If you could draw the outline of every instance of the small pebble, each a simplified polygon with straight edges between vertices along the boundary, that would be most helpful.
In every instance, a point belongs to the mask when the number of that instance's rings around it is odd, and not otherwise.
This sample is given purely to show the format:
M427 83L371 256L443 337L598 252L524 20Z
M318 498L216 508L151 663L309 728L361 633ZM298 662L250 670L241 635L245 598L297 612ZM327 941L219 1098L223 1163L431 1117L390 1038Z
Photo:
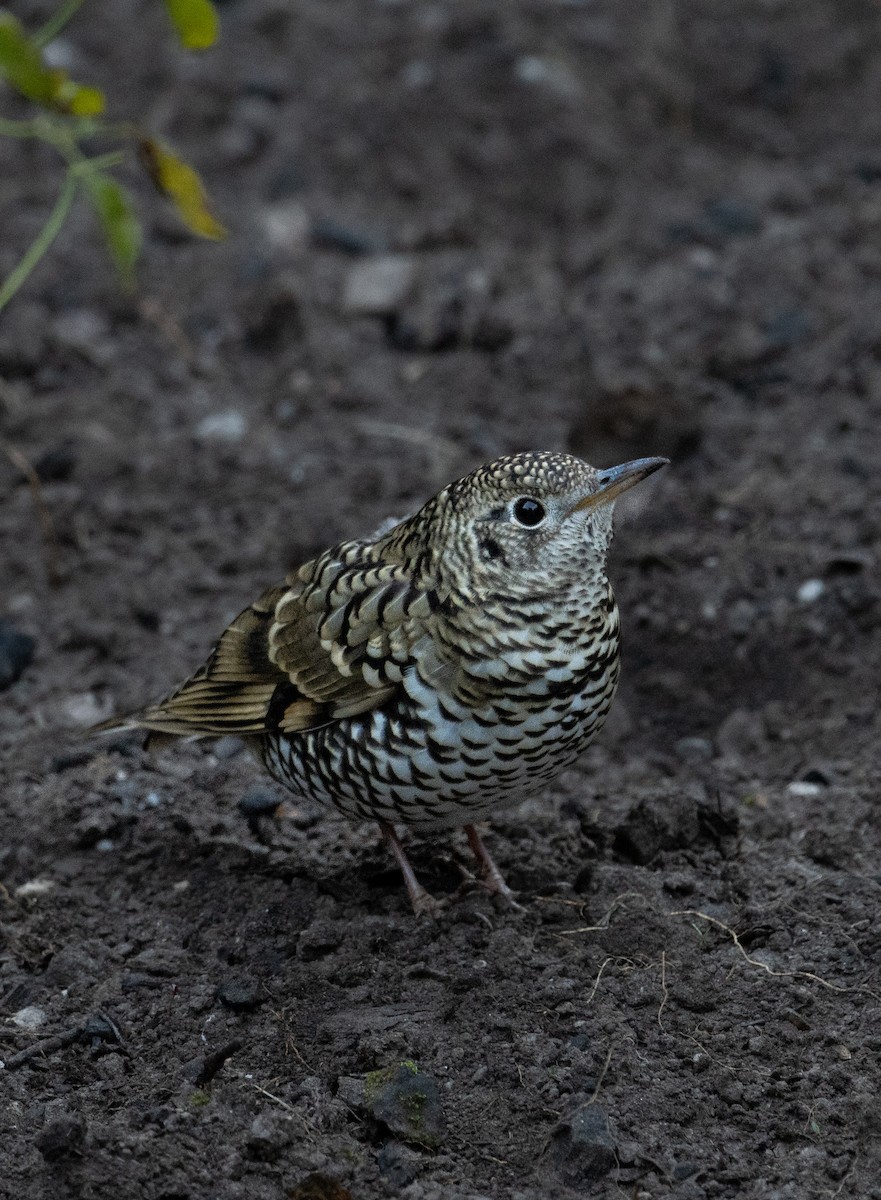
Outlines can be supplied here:
M201 439L233 442L241 440L245 435L247 428L247 423L243 414L235 409L225 412L208 414L199 421L195 428L195 435Z
M415 269L412 259L403 255L376 255L355 263L350 269L345 282L342 305L344 310L349 314L380 316L390 315L396 311L409 293L415 278Z
M111 714L112 708L112 701L109 696L102 701L94 692L87 692L70 695L65 699L62 706L64 714L70 722L82 726L90 726L108 718Z
M225 1005L235 1011L245 1012L252 1011L258 1007L264 998L261 994L259 983L253 979L245 977L231 977L221 982L218 987L217 992L218 999Z
M243 751L245 747L245 743L241 738L231 735L227 735L217 739L212 748L215 756L221 761L231 759Z
M685 761L690 762L709 761L713 756L713 745L708 739L697 737L685 737L679 739L675 744L675 749L678 756Z
M35 1030L44 1023L46 1019L46 1012L37 1006L28 1006L17 1011L9 1018L14 1024L23 1029L30 1031Z
M16 897L23 898L30 898L46 894L56 886L55 881L41 877L26 881L18 886L15 890Z
M823 790L822 786L816 783L801 781L792 781L786 788L787 793L792 796L802 798L812 798L821 795Z
M271 789L257 786L248 790L239 800L237 806L240 813L248 820L261 816L273 816L279 808L281 803L279 795Z
M577 75L562 61L533 55L524 55L517 59L514 65L514 72L517 79L522 83L543 88L561 99L571 99L579 96L583 90L581 82Z
M375 239L363 232L349 228L329 219L323 218L316 220L313 229L313 242L319 246L353 255L364 255L372 253L376 248Z
M809 604L814 602L822 596L825 591L825 585L823 581L819 579L814 578L805 581L798 589L797 594L797 600L803 604Z

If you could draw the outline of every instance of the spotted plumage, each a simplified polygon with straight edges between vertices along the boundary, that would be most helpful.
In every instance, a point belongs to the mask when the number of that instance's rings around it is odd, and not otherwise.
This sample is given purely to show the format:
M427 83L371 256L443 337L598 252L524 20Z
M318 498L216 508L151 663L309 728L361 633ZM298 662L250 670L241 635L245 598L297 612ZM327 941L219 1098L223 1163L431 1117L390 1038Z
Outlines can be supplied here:
M119 723L177 736L236 734L248 739L272 775L296 793L309 795L351 818L378 820L402 866L415 906L427 907L429 899L413 876L392 828L396 822L424 829L463 824L494 889L509 894L472 825L475 821L521 799L573 760L601 727L614 697L619 668L619 617L604 567L616 496L663 465L666 459L643 459L601 472L564 453L523 453L498 459L445 488L414 515L380 536L338 544L267 590L227 628L205 665L172 694Z

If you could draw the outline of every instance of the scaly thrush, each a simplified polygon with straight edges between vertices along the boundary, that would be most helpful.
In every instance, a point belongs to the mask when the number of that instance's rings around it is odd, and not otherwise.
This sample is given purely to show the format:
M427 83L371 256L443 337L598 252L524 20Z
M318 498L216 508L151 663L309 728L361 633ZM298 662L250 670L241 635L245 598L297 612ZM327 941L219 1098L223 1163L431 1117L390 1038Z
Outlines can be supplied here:
M413 873L393 826L396 822L422 829L463 825L490 889L513 900L473 823L553 778L593 739L609 711L619 675L619 615L605 567L615 498L669 461L650 457L600 471L565 453L529 452L502 457L446 487L417 513L378 537L342 542L268 589L226 629L206 663L169 696L122 720L105 724L181 736L239 735L252 745L271 775L295 793L310 796L351 818L377 820L401 867L415 910L432 910L435 904Z

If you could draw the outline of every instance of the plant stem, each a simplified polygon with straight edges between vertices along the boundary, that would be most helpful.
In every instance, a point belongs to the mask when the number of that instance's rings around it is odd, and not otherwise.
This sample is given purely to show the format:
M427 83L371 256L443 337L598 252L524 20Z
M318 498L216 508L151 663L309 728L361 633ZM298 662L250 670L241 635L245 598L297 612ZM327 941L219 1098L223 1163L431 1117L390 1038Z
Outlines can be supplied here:
M0 118L0 136L19 138L39 138L43 136L39 120Z
M84 0L65 0L56 13L32 36L31 41L38 49L42 49L56 37L80 8Z
M39 233L18 264L0 287L0 311L5 306L22 285L44 255L59 232L72 206L77 191L79 172L68 169L61 192L53 209Z

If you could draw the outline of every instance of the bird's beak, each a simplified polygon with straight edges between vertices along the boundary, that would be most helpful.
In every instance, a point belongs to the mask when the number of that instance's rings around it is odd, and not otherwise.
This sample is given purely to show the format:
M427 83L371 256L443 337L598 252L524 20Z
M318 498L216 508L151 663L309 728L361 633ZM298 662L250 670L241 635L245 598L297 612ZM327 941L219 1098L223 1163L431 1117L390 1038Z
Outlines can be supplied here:
M596 490L581 499L570 511L569 515L597 506L610 503L621 494L670 462L665 457L653 457L634 460L617 466L599 471Z

